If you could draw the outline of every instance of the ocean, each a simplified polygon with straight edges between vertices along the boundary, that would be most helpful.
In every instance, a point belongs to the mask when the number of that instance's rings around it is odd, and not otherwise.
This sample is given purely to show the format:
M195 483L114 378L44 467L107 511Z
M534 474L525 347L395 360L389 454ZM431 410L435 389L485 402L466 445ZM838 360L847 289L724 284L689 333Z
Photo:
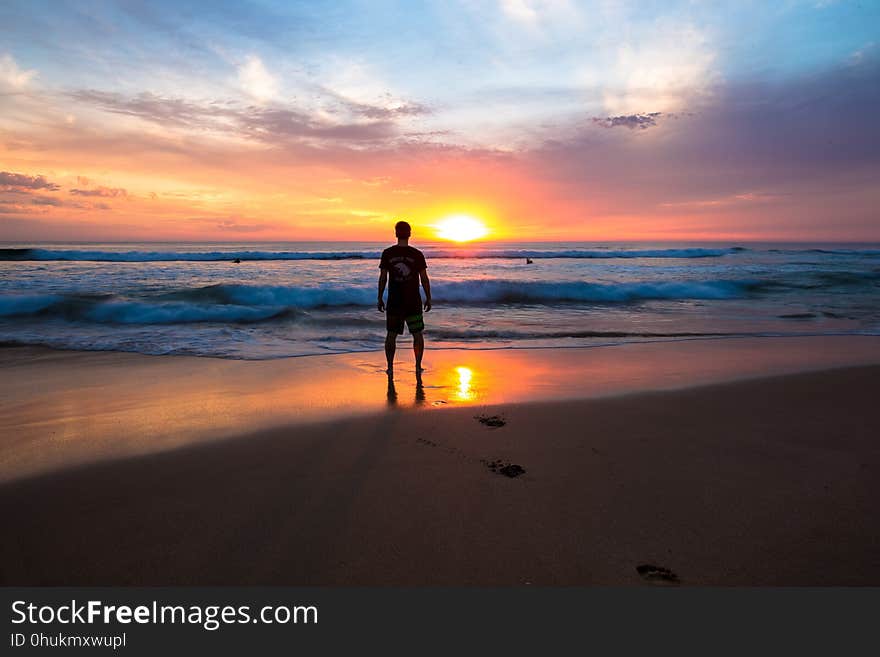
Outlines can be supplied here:
M466 349L593 346L633 342L752 336L880 334L880 244L632 243L487 243L464 245L413 242L427 256L434 308L425 318L428 346ZM147 354L184 354L218 358L257 359L382 350L385 317L375 308L379 256L386 243L231 243L7 244L0 246L0 342L68 349L129 351Z

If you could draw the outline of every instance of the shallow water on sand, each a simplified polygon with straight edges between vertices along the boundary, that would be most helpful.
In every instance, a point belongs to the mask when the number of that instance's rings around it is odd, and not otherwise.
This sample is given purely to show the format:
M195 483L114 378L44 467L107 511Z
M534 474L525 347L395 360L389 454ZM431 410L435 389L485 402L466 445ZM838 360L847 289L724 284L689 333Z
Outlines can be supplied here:
M136 354L62 351L37 348L7 348L0 358L0 394L5 411L0 418L0 435L8 436L0 463L0 481L85 462L162 451L201 442L246 435L264 429L340 420L377 413L418 412L439 413L459 407L471 408L474 416L493 406L492 416L510 404L607 397L640 392L677 389L758 377L880 363L880 336L836 336L832 337L711 339L661 344L629 344L597 349L430 350L426 355L426 371L417 379L410 350L399 352L393 380L384 375L384 357L381 353L254 361L184 357L149 357Z

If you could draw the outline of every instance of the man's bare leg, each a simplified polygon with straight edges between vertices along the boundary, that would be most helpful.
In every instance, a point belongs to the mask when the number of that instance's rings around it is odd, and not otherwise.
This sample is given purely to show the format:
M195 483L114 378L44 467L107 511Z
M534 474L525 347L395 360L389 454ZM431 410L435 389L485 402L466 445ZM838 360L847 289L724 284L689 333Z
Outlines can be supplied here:
M422 331L417 333L413 334L413 347L415 358L415 367L417 375L422 372L422 360L424 349L424 337Z
M391 331L388 331L386 336L385 345L385 349L387 364L386 372L389 376L393 375L393 365L396 348L396 342L397 334Z

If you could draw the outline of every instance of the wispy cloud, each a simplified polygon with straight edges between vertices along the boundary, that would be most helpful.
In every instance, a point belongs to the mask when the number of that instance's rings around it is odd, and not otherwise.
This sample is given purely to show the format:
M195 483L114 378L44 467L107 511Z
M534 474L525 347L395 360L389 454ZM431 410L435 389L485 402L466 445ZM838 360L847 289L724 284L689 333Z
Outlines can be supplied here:
M69 95L78 101L92 105L108 112L132 116L167 127L184 127L197 131L213 131L266 142L274 142L294 139L328 141L366 142L390 139L397 135L395 124L390 118L396 116L394 111L383 112L375 108L358 108L361 113L376 117L383 116L385 120L343 121L317 118L302 110L281 106L245 106L232 101L198 102L177 98L168 98L146 93L130 97L119 94L92 90L73 91ZM410 108L403 113L422 111L417 108Z
M577 4L568 0L498 0L498 6L503 17L513 23L525 28L531 32L533 36L545 37L548 32L553 32L570 27L574 23L578 22L580 15Z
M64 206L64 202L58 198L45 196L41 195L35 195L31 197L30 202L35 205L46 205L51 206L60 207Z
M347 112L353 117L376 120L398 120L428 116L433 113L428 104L404 98L393 90L392 85L362 60L349 58L331 57L327 65L321 69L319 83L313 87L319 96L317 116Z
M88 197L95 197L110 198L125 197L128 195L127 190L120 188L97 187L92 189L85 189L73 188L68 191L72 195Z
M870 42L852 52L847 61L852 65L857 66L865 62L871 55L876 53L876 46L875 42Z
M279 92L279 80L268 71L260 57L252 54L247 56L237 69L238 81L244 92L258 102L264 103L275 98Z
M56 191L61 188L57 184L50 182L42 175L31 175L2 171L0 174L0 188L5 191L30 190L38 190L43 189L51 191Z
M505 15L513 20L530 24L536 22L538 17L538 13L536 9L529 0L499 0L499 4L502 11Z
M34 70L25 70L21 69L13 57L9 54L3 54L0 58L0 89L6 88L13 90L24 90L36 76L37 72Z
M646 114L635 114L622 116L606 117L593 117L592 120L595 124L605 128L624 127L630 129L638 129L643 130L657 125L657 119L663 114L660 112L654 112Z
M716 54L708 35L702 30L691 24L666 21L656 25L652 33L619 43L607 70L601 71L586 69L582 77L585 83L603 87L602 98L603 107L611 115L626 115L650 112L665 112L674 111L708 94L719 79L719 73L715 68Z
M384 106L372 105L361 103L348 102L347 105L352 111L368 119L385 120L391 120L404 117L413 117L424 116L430 114L432 110L426 105L421 103L404 101L393 101Z

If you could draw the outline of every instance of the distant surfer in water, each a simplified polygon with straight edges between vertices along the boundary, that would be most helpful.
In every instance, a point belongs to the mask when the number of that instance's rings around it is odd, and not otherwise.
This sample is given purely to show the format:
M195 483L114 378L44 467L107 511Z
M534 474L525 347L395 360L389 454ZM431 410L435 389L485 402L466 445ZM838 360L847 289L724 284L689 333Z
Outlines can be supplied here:
M378 310L386 313L386 332L385 349L388 375L392 377L397 335L402 335L405 324L413 338L413 346L417 378L421 376L424 347L424 329L423 312L431 311L431 294L425 259L421 251L408 245L412 230L410 224L400 220L394 227L398 243L384 250L379 264L380 272L378 283ZM386 284L388 288L387 305L383 300ZM420 282L425 294L424 305L420 292Z

